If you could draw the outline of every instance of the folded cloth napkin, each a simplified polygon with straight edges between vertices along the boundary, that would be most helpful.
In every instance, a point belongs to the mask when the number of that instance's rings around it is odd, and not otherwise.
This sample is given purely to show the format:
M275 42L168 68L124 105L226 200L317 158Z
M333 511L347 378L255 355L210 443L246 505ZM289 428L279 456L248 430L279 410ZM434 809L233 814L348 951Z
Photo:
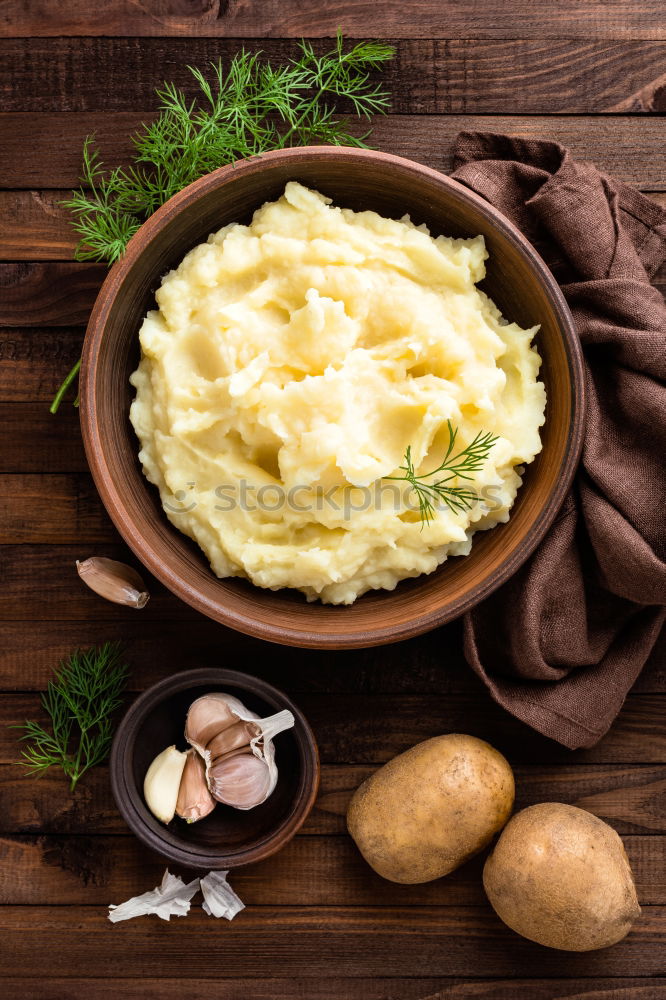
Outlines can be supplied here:
M666 489L666 303L650 281L666 258L666 212L643 195L599 172L592 164L575 161L559 144L465 131L456 140L453 177L484 197L509 217L538 249L559 281L572 312L585 356L588 408L583 456L572 490L538 550L508 583L464 618L465 657L499 704L537 730L571 748L593 745L608 730L652 649L664 620L666 599L666 537L664 513Z

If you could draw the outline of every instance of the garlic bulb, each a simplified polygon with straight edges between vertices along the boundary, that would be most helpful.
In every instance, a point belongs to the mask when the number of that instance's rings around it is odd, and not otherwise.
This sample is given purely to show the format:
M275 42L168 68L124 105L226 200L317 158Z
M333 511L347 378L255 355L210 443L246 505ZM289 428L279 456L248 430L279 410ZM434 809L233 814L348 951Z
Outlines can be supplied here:
M221 692L214 692L199 698L191 705L186 722L185 737L204 759L207 784L215 800L246 811L266 801L276 786L277 774L273 737L280 732L293 726L295 721L291 711L284 710L264 719L249 710L235 697Z
M76 561L78 574L88 587L100 596L112 602L139 609L144 607L150 599L143 580L135 569L123 563L103 557L93 557L83 561Z
M202 758L193 748L185 753L186 759L180 780L175 811L178 816L190 823L200 820L212 811L216 803L207 786L205 770Z
M161 821L168 824L174 817L178 800L180 784L187 759L187 754L177 750L175 745L171 745L157 756L149 767L144 780L144 797L150 811Z

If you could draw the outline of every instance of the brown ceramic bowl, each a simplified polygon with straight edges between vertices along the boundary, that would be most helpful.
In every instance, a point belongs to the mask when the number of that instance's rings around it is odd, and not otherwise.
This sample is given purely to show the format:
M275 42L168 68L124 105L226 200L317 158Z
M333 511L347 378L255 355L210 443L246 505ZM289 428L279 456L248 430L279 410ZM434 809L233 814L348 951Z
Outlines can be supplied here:
M175 674L153 686L138 697L121 720L115 736L110 759L111 786L118 809L130 828L146 845L177 864L202 870L229 869L262 860L279 850L295 835L312 809L319 787L319 763L317 746L312 732L304 716L285 694L262 680L239 672L213 667ZM155 818L146 806L143 795L143 782L150 763L163 750L172 744L183 750L188 748L183 735L187 710L196 698L212 691L222 691L236 696L251 710L264 717L286 708L292 712L296 720L293 728L278 734L274 741L278 779L275 790L263 804L251 810L243 811L220 804L206 817L190 825L177 817L167 826Z
M454 618L481 601L511 576L537 546L557 512L574 475L582 443L584 411L582 358L571 315L555 280L533 247L504 216L481 198L440 173L408 160L380 152L334 147L306 147L273 152L214 172L181 191L151 217L131 242L124 257L110 271L91 315L84 346L81 385L81 420L86 453L101 498L120 533L150 571L185 602L214 619L243 632L284 644L314 647L359 647L391 642L421 633ZM538 341L548 399L541 454L528 468L508 523L476 535L470 556L450 559L432 574L403 582L393 591L369 592L347 608L309 603L297 591L265 591L239 579L217 580L200 550L167 521L156 490L145 481L137 459L138 443L127 416L131 397L128 379L139 358L138 330L163 274L213 231L232 221L248 221L257 206L282 194L285 183L294 178L332 197L339 206L373 210L393 218L409 213L415 223L427 223L434 235L485 235L490 255L484 287L505 315L525 327L541 323Z

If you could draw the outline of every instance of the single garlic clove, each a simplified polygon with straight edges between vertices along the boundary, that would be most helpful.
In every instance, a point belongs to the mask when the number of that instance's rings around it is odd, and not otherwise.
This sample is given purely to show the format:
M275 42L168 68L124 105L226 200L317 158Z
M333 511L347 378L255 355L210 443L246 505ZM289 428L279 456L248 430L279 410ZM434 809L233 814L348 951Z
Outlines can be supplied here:
M258 727L254 722L239 721L220 732L205 746L212 762L224 755L241 747L249 747L252 739L261 734Z
M154 759L149 767L144 780L144 797L149 809L157 819L168 824L173 818L175 814L181 780L187 759L187 754L179 751L172 745L163 751Z
M242 703L232 696L218 693L210 693L199 698L192 703L188 712L185 729L185 739L205 757L205 748L212 739L225 730L239 722L238 714L234 714L234 710L240 708L244 713L248 713ZM249 717L256 718L252 712Z
M139 609L144 607L150 599L143 580L135 569L121 562L103 557L92 557L84 561L76 561L77 570L80 577L88 587L100 596L112 602Z
M266 762L250 752L240 750L233 752L209 766L207 773L210 789L214 798L218 801L241 810L248 810L264 802L272 790L271 784L272 778L270 770Z
M209 814L215 808L216 803L209 790L206 782L205 767L202 759L194 749L190 749L185 753L186 759L180 782L175 812L180 817L190 823L196 822Z

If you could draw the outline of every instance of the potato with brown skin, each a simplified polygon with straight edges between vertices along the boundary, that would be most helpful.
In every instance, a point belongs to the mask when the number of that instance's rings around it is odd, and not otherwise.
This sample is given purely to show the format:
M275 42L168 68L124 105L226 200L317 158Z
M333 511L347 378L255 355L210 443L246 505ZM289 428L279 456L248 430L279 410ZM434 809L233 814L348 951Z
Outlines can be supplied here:
M510 766L503 756L486 742L469 735L449 734L427 740L391 760L362 784L353 795L347 814L348 830L365 859L378 874L391 881L402 883L419 883L437 879L458 867L488 844L494 834L504 826L511 812L514 799L514 779Z
M609 825L585 810L559 803L541 803L522 810L509 821L485 864L483 875L484 888L495 911L507 925L522 936L548 947L571 951L587 951L607 947L624 938L641 913L631 870L621 839Z

